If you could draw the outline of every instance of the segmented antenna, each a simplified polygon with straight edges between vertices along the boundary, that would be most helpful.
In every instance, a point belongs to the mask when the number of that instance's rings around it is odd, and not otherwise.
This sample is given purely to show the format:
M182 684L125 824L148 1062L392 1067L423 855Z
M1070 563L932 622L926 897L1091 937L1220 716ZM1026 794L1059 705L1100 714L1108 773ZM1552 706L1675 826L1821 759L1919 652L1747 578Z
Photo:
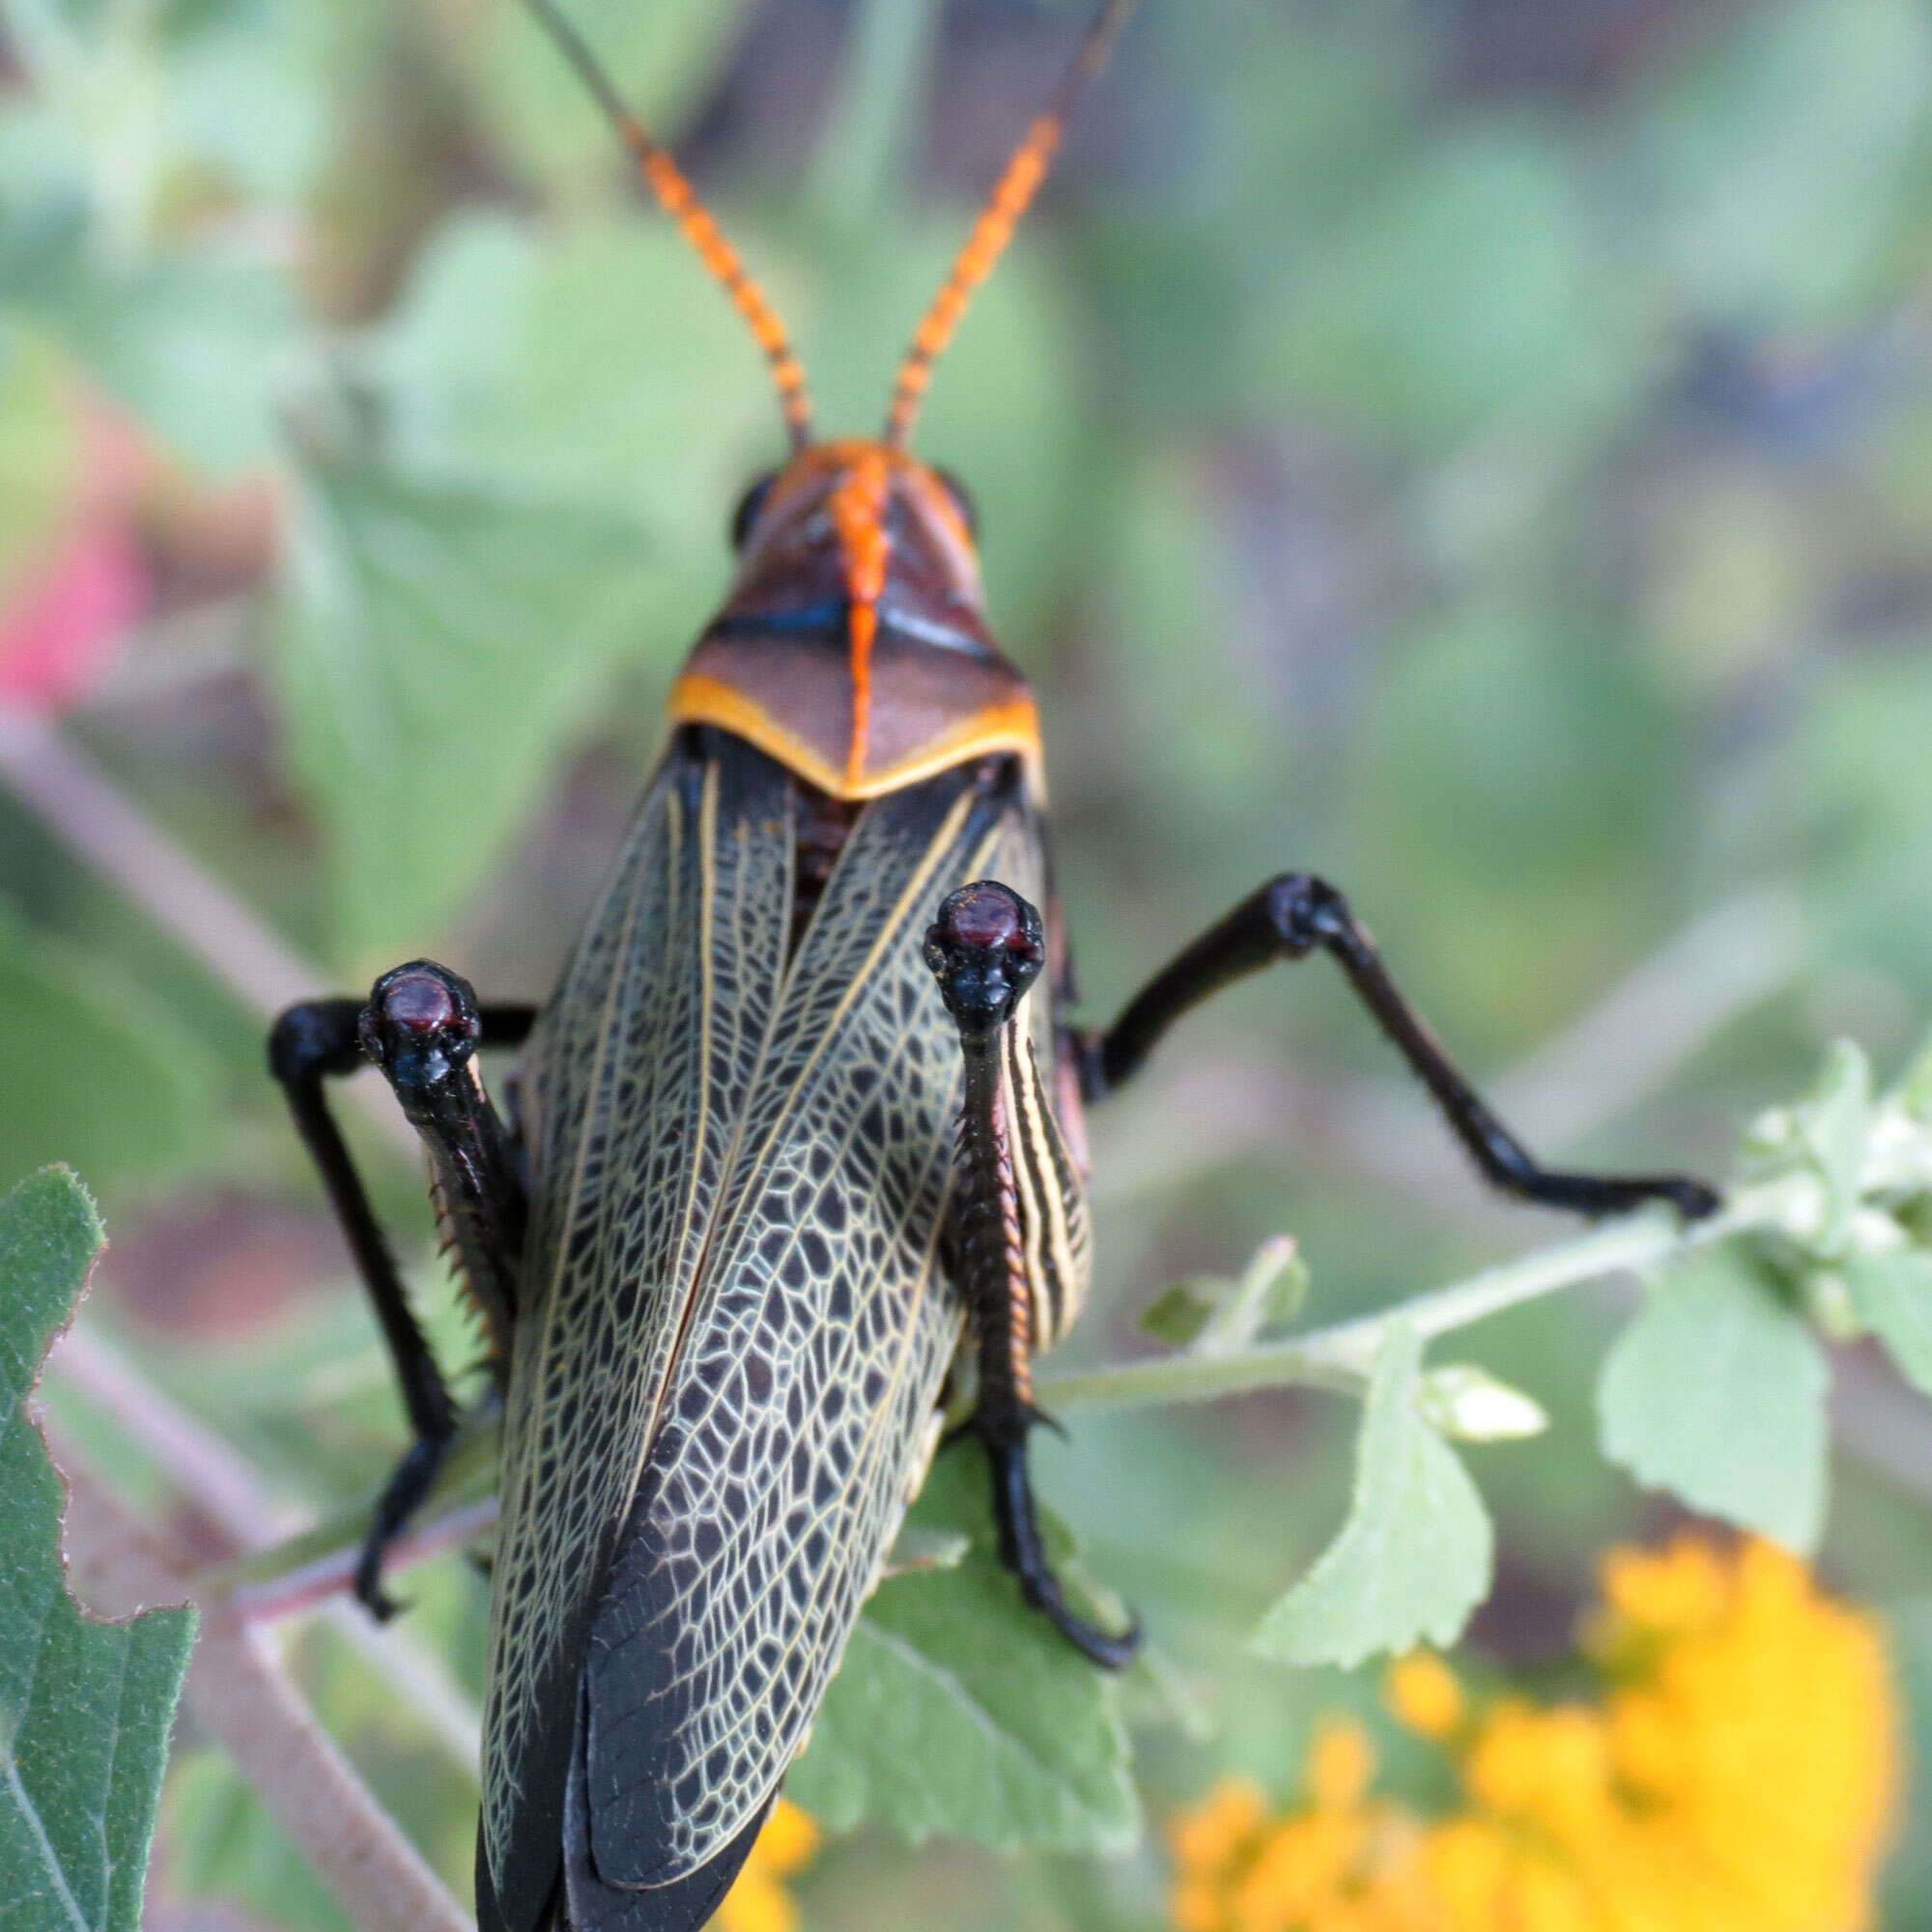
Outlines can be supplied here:
M948 345L975 291L990 272L1049 170L1070 112L1085 87L1103 64L1133 5L1133 0L1102 0L1052 99L1016 146L930 306L916 330L896 377L886 420L884 440L891 448L905 448L930 382L933 364Z
M722 284L768 360L792 447L803 450L811 442L811 413L804 370L774 309L670 156L657 144L617 95L616 89L580 33L550 0L526 0L526 8L572 67L633 156L642 180L715 279Z

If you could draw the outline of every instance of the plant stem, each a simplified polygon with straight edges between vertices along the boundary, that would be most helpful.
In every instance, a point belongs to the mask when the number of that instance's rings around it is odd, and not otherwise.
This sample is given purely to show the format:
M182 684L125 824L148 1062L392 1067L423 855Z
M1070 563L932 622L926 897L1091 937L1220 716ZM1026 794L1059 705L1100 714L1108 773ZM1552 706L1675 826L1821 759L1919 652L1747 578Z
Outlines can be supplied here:
M1624 1218L1382 1310L1302 1336L1228 1354L1177 1353L1083 1372L1041 1376L1042 1402L1056 1412L1204 1401L1265 1387L1308 1386L1359 1395L1391 1321L1405 1321L1426 1340L1474 1323L1509 1307L1612 1273L1655 1264L1688 1248L1746 1230L1789 1227L1812 1210L1817 1183L1803 1176L1738 1192L1720 1213L1687 1229L1667 1210L1652 1210Z
M1509 1307L1621 1271L1645 1267L1727 1236L1753 1230L1803 1232L1820 1212L1820 1183L1803 1174L1735 1191L1720 1213L1688 1228L1663 1208L1628 1216L1379 1311L1293 1338L1224 1353L1179 1351L1084 1372L1042 1376L1039 1386L1044 1405L1056 1412L1201 1402L1262 1388L1302 1386L1360 1396L1390 1322L1404 1321L1426 1340L1473 1324ZM208 1583L234 1597L252 1620L286 1615L347 1584L366 1523L366 1508L357 1507L279 1545L257 1550L209 1576ZM453 1454L397 1560L406 1561L486 1527L492 1507L484 1492L494 1463L495 1430L483 1425Z

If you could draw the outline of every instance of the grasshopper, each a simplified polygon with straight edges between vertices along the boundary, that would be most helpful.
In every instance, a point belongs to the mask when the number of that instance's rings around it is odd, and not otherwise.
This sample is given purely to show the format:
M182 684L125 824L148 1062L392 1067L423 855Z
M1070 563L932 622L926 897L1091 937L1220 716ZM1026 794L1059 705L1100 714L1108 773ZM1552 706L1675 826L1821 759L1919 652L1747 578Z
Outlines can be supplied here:
M1034 1361L1076 1318L1091 1273L1082 1109L1124 1084L1179 1016L1235 980L1321 951L1335 960L1489 1180L1527 1201L1601 1215L1659 1197L1696 1216L1716 1200L1682 1176L1607 1177L1545 1170L1491 1113L1399 992L1340 892L1303 871L1273 878L1180 952L1102 1030L1073 1024L1067 937L1049 881L1040 728L1033 696L987 626L970 499L909 447L933 365L1045 175L1071 107L1125 21L1130 0L1104 0L1055 95L1019 142L908 349L876 439L816 439L803 371L775 313L670 156L640 128L553 0L529 4L611 122L648 187L731 298L768 360L791 451L737 506L735 581L668 694L667 748L553 996L540 1009L482 1005L457 974L422 959L384 974L367 998L308 1002L281 1017L270 1053L378 1312L416 1439L382 1496L357 1575L358 1595L381 1611L383 1553L427 1492L458 1418L326 1101L325 1080L374 1062L424 1141L441 1224L483 1321L504 1414L476 1889L483 1932L685 1932L710 1918L770 1811L931 1454L943 1387L962 1350L977 1370L969 1429L986 1455L1002 1551L1027 1600L1098 1666L1125 1665L1139 1630L1101 1628L1071 1604L1047 1556L1028 1476ZM485 1091L475 1055L490 1046L519 1051L507 1118Z

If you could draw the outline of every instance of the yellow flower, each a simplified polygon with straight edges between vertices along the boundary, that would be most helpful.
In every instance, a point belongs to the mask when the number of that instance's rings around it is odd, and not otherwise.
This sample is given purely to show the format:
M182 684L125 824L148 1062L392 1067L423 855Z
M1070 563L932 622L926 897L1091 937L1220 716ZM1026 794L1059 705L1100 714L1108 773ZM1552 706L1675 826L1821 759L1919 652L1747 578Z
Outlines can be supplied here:
M716 1923L722 1932L797 1932L799 1917L795 1903L781 1882L807 1866L819 1849L820 1833L807 1812L781 1797L751 1851L743 1869L718 1910Z
M1708 1922L1770 1932L1851 1932L1868 1923L1867 1893L1897 1798L1899 1749L1895 1708L1882 1637L1871 1619L1821 1596L1797 1558L1755 1540L1724 1553L1682 1537L1655 1557L1627 1551L1605 1568L1605 1611L1591 1625L1588 1641L1612 1684L1605 1707L1614 1771L1634 1808L1669 1821L1673 1848L1721 1884L1728 1916Z
M1360 1803L1374 1777L1377 1760L1366 1732L1356 1723L1330 1719L1318 1726L1310 1749L1308 1781L1311 1801L1317 1811L1344 1810Z
M1414 1890L1417 1828L1396 1806L1369 1800L1377 1761L1367 1733L1353 1720L1332 1718L1318 1725L1309 1752L1306 1809L1270 1819L1261 1791L1248 1780L1225 1779L1169 1828L1177 1880L1170 1896L1170 1916L1178 1932L1398 1932L1422 1921L1397 1903Z
M1390 1666L1383 1683L1384 1703L1399 1722L1418 1736L1435 1741L1446 1740L1462 1722L1464 1706L1461 1684L1441 1658L1430 1651L1414 1651Z
M1169 1836L1177 1865L1183 1871L1211 1874L1222 1872L1239 1858L1265 1823L1265 1801L1259 1787L1248 1779L1223 1779L1198 1806L1176 1821Z
M1252 1785L1224 1784L1171 1828L1178 1872L1171 1912L1178 1932L1862 1932L1898 1790L1898 1721L1882 1639L1871 1618L1822 1596L1801 1563L1765 1543L1719 1546L1686 1535L1660 1551L1613 1550L1603 1567L1603 1606L1585 1623L1584 1659L1599 1678L1597 1696L1545 1707L1512 1695L1474 1705L1445 1662L1426 1652L1400 1661L1384 1678L1383 1699L1399 1723L1446 1748L1461 1790L1453 1809L1432 1821L1372 1792L1376 1759L1366 1734L1350 1720L1330 1720L1310 1747L1305 1805L1273 1817Z

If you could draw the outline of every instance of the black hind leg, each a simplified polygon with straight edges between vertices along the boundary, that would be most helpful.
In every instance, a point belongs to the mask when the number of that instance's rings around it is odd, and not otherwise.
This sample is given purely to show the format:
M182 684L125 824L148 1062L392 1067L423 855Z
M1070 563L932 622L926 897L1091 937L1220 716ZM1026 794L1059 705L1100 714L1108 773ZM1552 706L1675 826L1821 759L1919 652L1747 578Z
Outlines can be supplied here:
M1708 1215L1720 1204L1715 1189L1683 1174L1614 1176L1545 1168L1492 1112L1391 980L1372 939L1337 890L1311 873L1283 874L1257 892L1184 950L1149 982L1106 1031L1073 1037L1084 1097L1097 1099L1131 1078L1175 1021L1221 989L1275 962L1300 959L1321 949L1336 960L1361 1002L1428 1089L1453 1133L1491 1184L1530 1203L1594 1215L1622 1212L1650 1200L1667 1201L1689 1219Z
M1001 1042L1045 956L1039 915L1024 898L998 883L980 881L946 899L926 938L925 956L958 1029L965 1065L965 1090L959 1136L955 1234L961 1282L978 1343L978 1394L969 1428L984 1444L991 1467L993 1507L1004 1560L1017 1574L1024 1596L1089 1658L1104 1667L1120 1669L1132 1661L1142 1636L1136 1623L1122 1633L1105 1632L1073 1612L1051 1564L1037 1520L1027 1460L1027 1438L1043 1418L1032 1402L1032 1293L1012 1230L1013 1171L1000 1090L1006 1059Z

